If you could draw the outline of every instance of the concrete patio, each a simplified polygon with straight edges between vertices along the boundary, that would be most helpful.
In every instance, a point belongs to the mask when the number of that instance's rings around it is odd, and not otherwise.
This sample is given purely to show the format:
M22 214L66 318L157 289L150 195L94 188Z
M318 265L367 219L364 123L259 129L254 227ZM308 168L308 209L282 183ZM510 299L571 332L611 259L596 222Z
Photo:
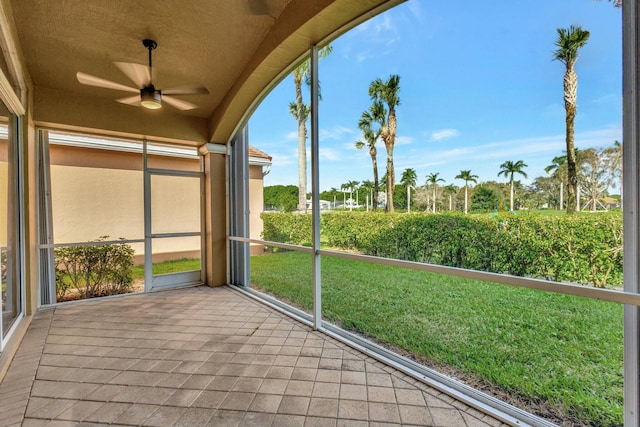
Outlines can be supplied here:
M142 425L155 426L385 426L398 425L437 426L502 426L501 422L461 403L365 355L227 287L197 287L73 304L41 310L33 321L0 387L0 426Z

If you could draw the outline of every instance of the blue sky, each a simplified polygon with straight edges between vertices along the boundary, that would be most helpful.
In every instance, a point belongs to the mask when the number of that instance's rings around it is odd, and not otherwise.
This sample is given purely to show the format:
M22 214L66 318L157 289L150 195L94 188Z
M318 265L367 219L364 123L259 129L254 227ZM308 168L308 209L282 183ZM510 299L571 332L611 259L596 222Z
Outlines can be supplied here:
M397 181L405 168L417 170L419 184L424 184L426 175L437 172L446 182L461 186L464 182L453 179L463 169L469 169L483 181L504 179L497 176L500 164L507 160L523 160L527 165L528 183L536 176L544 175L544 167L564 149L563 63L552 60L558 28L579 25L591 33L588 44L582 49L576 66L579 82L575 145L580 148L605 147L622 138L621 10L606 1L582 0L514 0L510 2L458 0L410 0L360 25L332 42L333 53L320 62L322 101L320 105L320 191L351 181L373 180L371 160L367 150L356 150L353 143L362 137L356 123L371 103L368 93L369 84L378 77L386 80L392 73L400 76L400 105L397 109L398 127L394 158ZM273 156L272 170L265 178L265 185L297 184L297 126L287 107L295 97L293 80L288 77L272 90L256 110L249 122L250 144ZM386 154L383 142L377 144L380 177L385 173Z

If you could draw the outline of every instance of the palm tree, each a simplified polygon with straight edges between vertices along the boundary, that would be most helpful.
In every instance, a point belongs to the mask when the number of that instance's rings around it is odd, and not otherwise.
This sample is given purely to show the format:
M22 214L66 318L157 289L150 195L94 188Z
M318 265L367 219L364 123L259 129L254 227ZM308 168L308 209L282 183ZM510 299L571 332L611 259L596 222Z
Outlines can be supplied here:
M457 193L458 189L458 187L454 184L450 184L444 187L444 191L448 194L449 198L449 210L452 211L453 209L453 198L452 196Z
M440 173L431 173L427 175L426 180L428 184L431 184L433 191L433 203L432 212L435 213L436 211L436 199L437 183L440 182L445 182L444 179L438 177Z
M385 104L388 111L387 118L380 122L381 126L380 135L385 145L387 156L386 175L387 179L386 192L386 210L391 213L394 209L393 200L393 195L395 183L393 157L393 152L396 136L397 122L395 108L400 105L400 98L398 97L400 76L392 74L386 82L378 78L370 84L369 90L369 94L374 102L380 102Z
M333 208L335 211L336 203L336 193L340 191L337 188L333 187L331 187L330 191L333 195Z
M359 184L359 181L355 181L351 180L353 181L348 181L345 185L346 189L350 190L349 191L350 197L350 211L352 211L353 207L353 192L356 191Z
M544 168L545 172L550 173L555 180L559 181L560 189L559 210L562 210L564 205L563 196L564 198L564 187L566 179L567 173L567 158L566 151L563 150L564 155L557 156L552 159L552 163ZM574 148L574 152L576 159L576 163L581 151L578 148Z
M410 190L413 186L415 188L417 181L417 174L414 168L408 168L403 171L401 178L401 184L406 186L407 190L407 212L410 212Z
M460 174L455 177L455 179L461 179L465 181L465 187L464 185L465 193L465 198L464 213L467 214L468 212L468 183L471 182L477 183L478 176L471 174L470 170L461 170Z
M565 138L566 144L568 175L568 182L567 213L571 214L576 211L577 201L576 197L577 189L577 172L576 159L574 151L574 122L577 110L577 86L578 82L574 67L575 63L578 58L578 50L586 44L589 38L590 33L579 26L576 27L572 25L567 29L561 28L557 28L558 38L555 43L558 48L554 53L553 59L562 62L565 66L565 71L563 83L564 93L566 134Z
M307 197L306 192L307 185L306 154L306 147L307 131L306 122L310 112L310 106L304 103L302 93L302 85L303 81L310 87L310 59L305 59L293 72L293 77L296 97L295 102L289 103L289 108L291 113L297 121L298 129L298 210L306 214L306 201ZM328 45L319 50L318 56L321 60L332 52L332 45Z
M362 132L364 141L358 141L354 144L357 149L361 149L365 147L369 147L369 153L371 157L373 166L374 189L373 190L373 211L377 210L378 201L379 183L377 160L377 150L375 145L380 135L380 129L374 131L371 125L375 122L379 123L385 120L386 111L383 104L380 102L374 102L368 111L363 112L358 125Z
M364 189L367 193L366 208L368 212L369 205L369 201L373 203L373 197L372 193L375 187L374 182L373 182L369 180L365 180L361 182L360 188Z
M498 176L504 175L504 176L509 178L510 188L510 211L514 211L514 174L519 173L525 178L527 178L527 175L522 169L528 166L521 159L515 162L511 161L506 161L500 165L500 170Z
M343 193L343 209L347 208L346 207L346 191L350 189L350 182L346 182L348 183L341 184L340 188Z

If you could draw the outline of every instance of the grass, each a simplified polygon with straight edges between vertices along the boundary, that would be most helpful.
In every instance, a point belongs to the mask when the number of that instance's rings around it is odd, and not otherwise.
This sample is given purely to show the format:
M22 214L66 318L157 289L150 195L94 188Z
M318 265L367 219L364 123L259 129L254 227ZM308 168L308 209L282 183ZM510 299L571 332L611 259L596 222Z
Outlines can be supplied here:
M166 274L171 273L196 270L200 270L201 266L201 260L197 258L193 259L189 258L182 258L180 259L167 261L159 263L154 263L152 269L154 275ZM133 266L132 271L133 279L144 279L144 264Z
M342 327L381 342L422 362L459 375L474 386L504 393L527 410L560 423L564 421L580 425L615 426L622 425L623 401L622 394L623 308L618 304L479 281L328 257L322 257L322 283L323 317ZM309 311L312 306L311 255L297 251L251 257L251 284Z

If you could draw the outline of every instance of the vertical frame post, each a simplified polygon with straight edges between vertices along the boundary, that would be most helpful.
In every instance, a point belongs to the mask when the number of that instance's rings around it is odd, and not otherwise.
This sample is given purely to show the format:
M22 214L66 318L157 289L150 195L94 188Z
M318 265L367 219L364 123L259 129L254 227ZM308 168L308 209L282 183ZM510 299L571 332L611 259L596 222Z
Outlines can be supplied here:
M231 179L230 184L230 218L231 222L230 235L238 237L250 237L249 196L248 139L248 127L244 126L233 138L231 145L230 170ZM233 241L230 246L231 252L230 282L235 285L250 286L250 243Z
M144 269L145 291L149 291L151 289L153 277L152 245L151 234L152 234L151 211L151 177L148 170L148 142L145 138L143 141L143 175L144 183L143 187L144 207L144 231L145 239L144 248L145 252L144 259Z
M638 75L640 70L639 54L640 38L638 23L640 17L637 1L623 1L623 8L623 185L624 257L624 291L636 293L640 292L640 215L640 128L640 104ZM624 426L629 427L640 427L640 308L633 305L624 305Z
M318 71L318 45L313 45L310 52L311 102L311 148L312 210L312 236L313 258L313 326L316 330L322 327L321 290L321 262L319 253L320 247L320 208L319 175L319 94Z

